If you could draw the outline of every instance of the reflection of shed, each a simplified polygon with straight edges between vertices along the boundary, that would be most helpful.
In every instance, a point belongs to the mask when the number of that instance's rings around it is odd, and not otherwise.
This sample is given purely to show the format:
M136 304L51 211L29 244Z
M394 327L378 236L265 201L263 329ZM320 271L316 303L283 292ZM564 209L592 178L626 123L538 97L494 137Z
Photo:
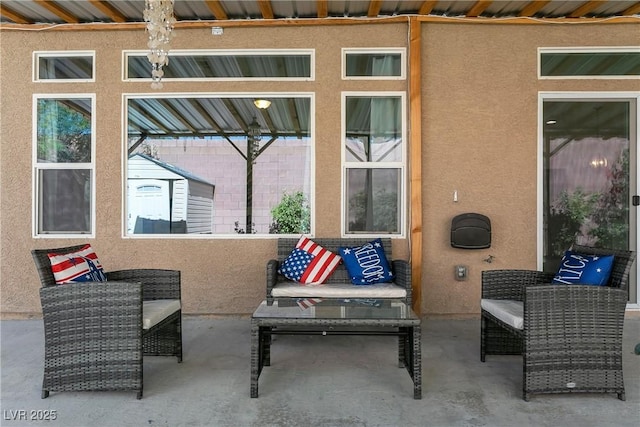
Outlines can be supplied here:
M172 165L143 154L134 154L129 158L127 177L127 201L128 217L127 232L135 234L197 233L202 234L212 232L213 212L213 202L215 186L189 172Z

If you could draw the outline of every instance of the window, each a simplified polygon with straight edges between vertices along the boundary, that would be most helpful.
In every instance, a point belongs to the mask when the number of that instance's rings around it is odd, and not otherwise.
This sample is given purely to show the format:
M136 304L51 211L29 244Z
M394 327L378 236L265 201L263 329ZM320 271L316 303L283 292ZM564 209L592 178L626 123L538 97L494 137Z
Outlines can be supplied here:
M369 234L373 235L386 234L404 235L405 174L406 150L405 138L406 130L405 94L401 92L386 92L381 94L343 93L343 198L343 226L344 234Z
M76 52L65 51L61 52L34 52L34 81L61 82L88 82L95 81L95 73L94 62L95 52Z
M79 234L94 234L94 187L95 143L93 130L95 126L93 114L95 99L94 95L57 96L53 95L34 95L34 146L33 150L34 174L34 236L48 235L52 237L71 236Z
M163 67L164 81L181 80L199 80L203 81L212 80L313 80L313 50L251 50L189 51L171 50L169 64ZM147 57L148 51L124 51L125 75L123 80L151 79L151 67Z
M298 235L312 232L313 140L311 127L313 94L235 95L199 94L195 95L164 94L160 95L124 95L127 108L128 136L126 178L126 205L125 236L174 235L178 237L205 238L213 236L235 237L264 236L272 234ZM259 109L254 102L259 98L267 99L271 103L266 109Z
M391 49L378 49L343 49L343 79L373 79L377 80L400 79L405 79L405 49L401 48Z
M610 47L612 48L573 48L569 49L561 48L539 48L539 78L555 79L614 78L640 78L640 48Z

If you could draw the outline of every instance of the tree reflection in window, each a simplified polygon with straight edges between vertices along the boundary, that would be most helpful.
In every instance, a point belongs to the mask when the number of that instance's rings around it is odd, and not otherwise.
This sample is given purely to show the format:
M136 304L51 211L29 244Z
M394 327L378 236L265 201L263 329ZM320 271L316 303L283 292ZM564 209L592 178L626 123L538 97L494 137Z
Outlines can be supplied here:
M36 234L92 234L94 170L92 126L93 97L82 98L40 96L35 101L37 119L35 132L36 136L35 182L36 196Z

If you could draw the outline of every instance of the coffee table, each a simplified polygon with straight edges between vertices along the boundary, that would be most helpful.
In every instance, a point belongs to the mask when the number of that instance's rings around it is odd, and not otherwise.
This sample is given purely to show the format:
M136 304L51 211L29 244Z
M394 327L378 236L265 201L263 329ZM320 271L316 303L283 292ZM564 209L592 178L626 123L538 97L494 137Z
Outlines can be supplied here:
M271 306L264 300L254 312L251 319L251 398L258 398L258 380L263 368L270 365L271 336L280 334L285 335L389 335L398 336L398 354L400 367L405 367L414 382L414 399L421 399L422 390L421 369L421 322L411 308L399 300L325 300L303 309L295 302L275 300Z

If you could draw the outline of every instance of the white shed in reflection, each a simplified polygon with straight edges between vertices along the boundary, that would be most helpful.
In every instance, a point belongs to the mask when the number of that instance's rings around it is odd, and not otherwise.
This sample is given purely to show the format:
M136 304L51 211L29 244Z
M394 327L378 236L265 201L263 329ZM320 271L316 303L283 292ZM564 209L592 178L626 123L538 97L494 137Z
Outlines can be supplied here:
M215 185L204 180L187 171L144 154L137 153L131 156L128 161L127 184L127 234L208 234L212 232Z

